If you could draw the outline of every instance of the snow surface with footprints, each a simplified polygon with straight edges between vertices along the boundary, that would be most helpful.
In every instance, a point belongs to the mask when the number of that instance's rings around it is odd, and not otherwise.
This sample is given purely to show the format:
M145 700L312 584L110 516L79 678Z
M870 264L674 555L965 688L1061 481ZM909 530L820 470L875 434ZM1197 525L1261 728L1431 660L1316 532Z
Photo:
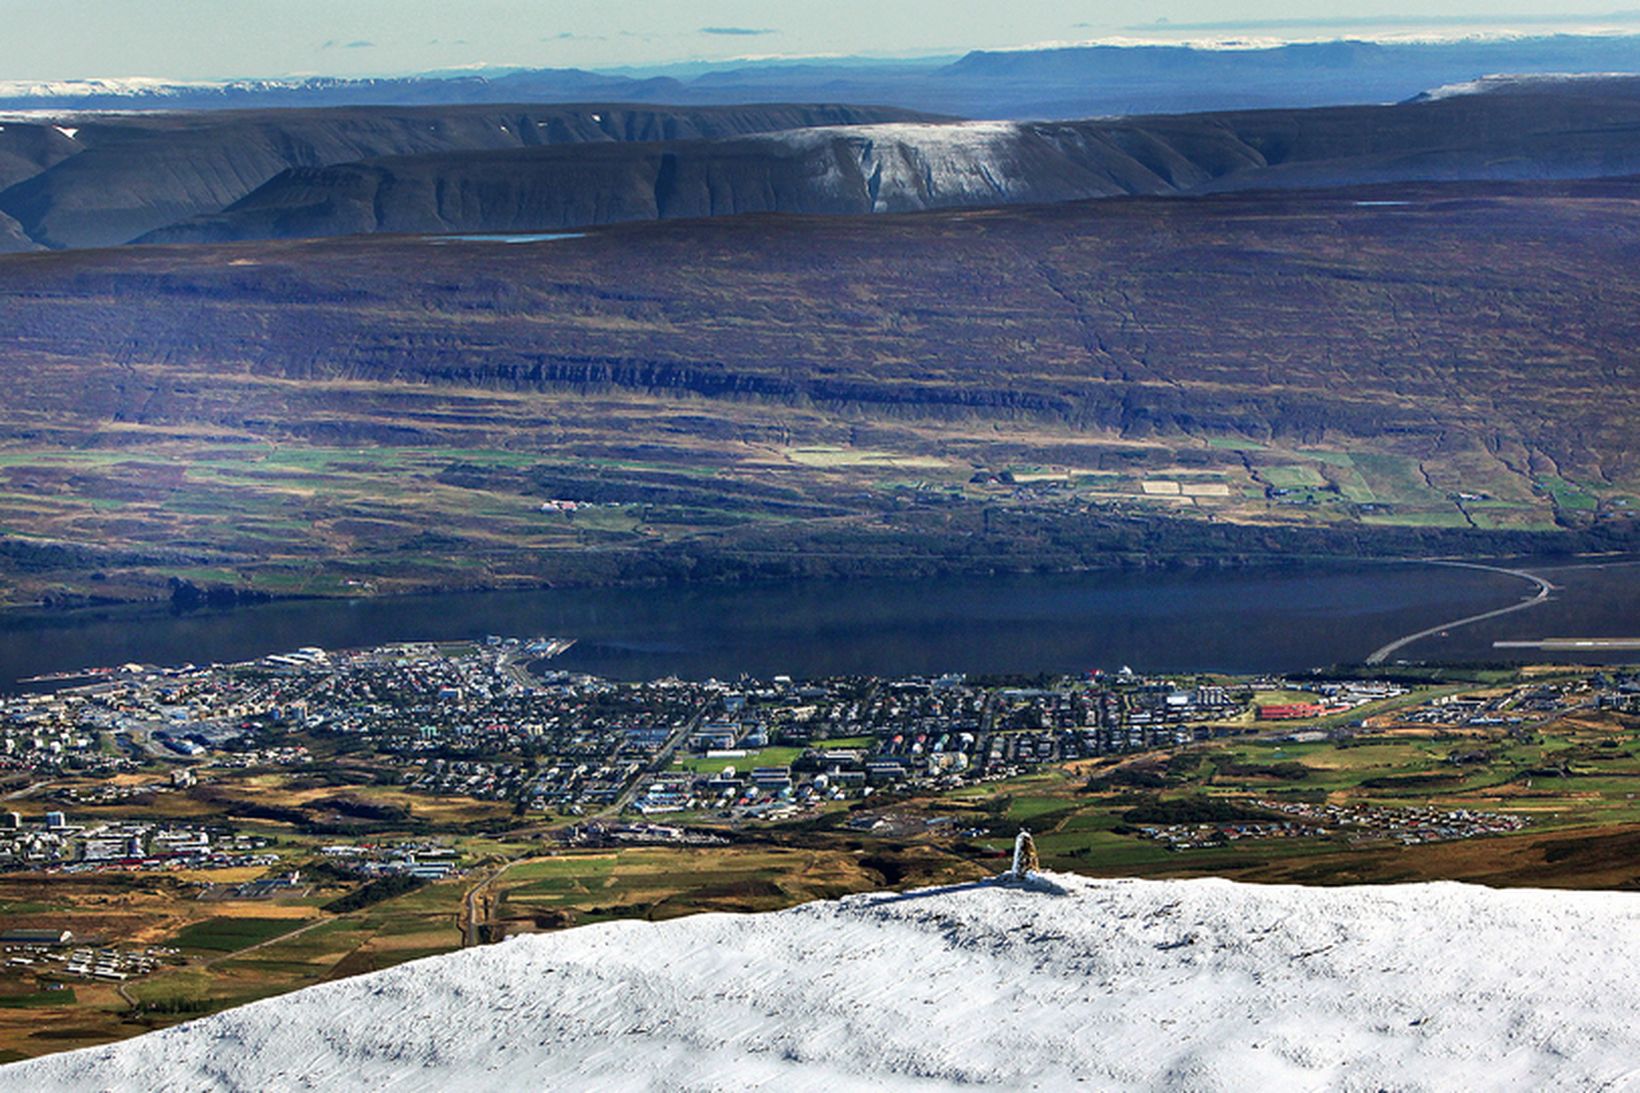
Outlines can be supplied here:
M1220 1090L1640 1089L1640 894L1491 889L1455 884L1320 889L1195 881L1094 880L1049 874L1024 887L990 883L843 898L764 915L707 914L662 923L615 922L511 940L296 992L127 1041L0 1068L0 1090L56 1090L940 1089L953 1087Z

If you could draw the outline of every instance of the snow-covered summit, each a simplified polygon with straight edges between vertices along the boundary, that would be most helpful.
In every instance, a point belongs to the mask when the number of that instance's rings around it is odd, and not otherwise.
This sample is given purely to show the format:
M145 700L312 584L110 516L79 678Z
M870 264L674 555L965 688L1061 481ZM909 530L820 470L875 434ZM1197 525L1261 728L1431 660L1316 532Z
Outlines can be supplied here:
M317 987L118 1044L0 1068L0 1088L22 1090L169 1089L931 1089L976 1085L1010 1089L1640 1089L1640 898L1632 894L1502 891L1453 884L1335 889L1248 886L1225 881L1098 881L1055 875L1034 886L980 884L821 902L770 915L705 915L659 924L617 922L510 941Z

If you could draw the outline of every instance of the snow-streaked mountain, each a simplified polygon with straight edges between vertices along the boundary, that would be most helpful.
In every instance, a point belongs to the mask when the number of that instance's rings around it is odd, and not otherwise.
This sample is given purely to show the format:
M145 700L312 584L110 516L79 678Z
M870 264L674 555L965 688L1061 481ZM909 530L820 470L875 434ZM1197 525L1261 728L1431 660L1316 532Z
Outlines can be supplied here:
M1247 886L1226 881L1094 881L1053 875L1031 889L986 884L847 898L763 916L705 915L659 924L609 923L469 950L295 993L115 1045L0 1068L0 1088L20 1090L305 1089L1100 1089L1277 1090L1630 1089L1640 1087L1640 895L1496 890L1454 884L1328 889Z
M1587 80L1520 95L1464 95L1388 106L1097 119L1072 122L944 122L926 119L867 120L704 139L481 149L388 156L285 170L226 207L158 228L135 241L154 243L204 243L373 233L497 233L570 230L625 221L755 214L845 215L1269 188L1317 188L1421 180L1535 180L1640 174L1640 81ZM0 193L0 206L43 242L31 216ZM69 175L67 164L49 174Z
M1590 78L1500 82L1515 93L1446 93L1389 106L1090 119L1072 122L955 121L896 109L827 103L665 108L606 102L551 106L365 107L322 110L0 115L0 248L92 247L135 241L197 243L368 233L492 233L569 230L624 221L758 213L851 214L1262 188L1314 188L1409 180L1535 180L1640 174L1640 78Z
M12 218L34 242L56 247L113 245L196 214L218 212L282 171L387 156L502 150L576 143L706 139L804 126L912 120L924 117L892 108L797 104L670 108L595 102L560 106L386 107L151 114L86 114L69 117L0 117L0 214Z
M192 243L373 233L448 233L559 230L637 220L693 218L764 213L847 215L1022 203L1046 203L1131 194L1165 193L1210 181L1220 171L1262 165L1262 158L1216 119L1187 120L1179 132L1155 133L1142 123L908 123L811 127L709 140L546 147L392 157L282 172L229 207L154 231L136 240L147 243Z

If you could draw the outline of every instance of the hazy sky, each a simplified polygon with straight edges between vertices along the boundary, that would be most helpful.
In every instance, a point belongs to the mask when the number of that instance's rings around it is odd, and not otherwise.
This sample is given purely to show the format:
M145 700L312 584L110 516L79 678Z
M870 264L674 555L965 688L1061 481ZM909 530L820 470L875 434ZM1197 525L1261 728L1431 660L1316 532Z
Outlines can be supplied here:
M485 64L600 68L751 56L847 54L912 55L1116 36L1227 37L1325 37L1353 31L1429 33L1456 26L1490 30L1611 27L1640 32L1640 14L1609 15L1613 0L1560 0L1551 7L1542 0L1345 0L1323 5L1252 0L1104 0L827 0L818 3L759 0L172 0L0 0L0 80L142 75L191 78L319 73L341 75L393 74Z

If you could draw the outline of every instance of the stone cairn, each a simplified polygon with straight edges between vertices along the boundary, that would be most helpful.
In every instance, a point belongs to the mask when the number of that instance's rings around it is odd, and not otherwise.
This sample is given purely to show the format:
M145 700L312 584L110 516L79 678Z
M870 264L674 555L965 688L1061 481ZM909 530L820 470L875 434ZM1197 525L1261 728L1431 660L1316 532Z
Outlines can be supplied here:
M1016 837L1012 868L1009 876L1014 880L1023 880L1040 870L1040 862L1033 838L1027 829L1022 828Z

